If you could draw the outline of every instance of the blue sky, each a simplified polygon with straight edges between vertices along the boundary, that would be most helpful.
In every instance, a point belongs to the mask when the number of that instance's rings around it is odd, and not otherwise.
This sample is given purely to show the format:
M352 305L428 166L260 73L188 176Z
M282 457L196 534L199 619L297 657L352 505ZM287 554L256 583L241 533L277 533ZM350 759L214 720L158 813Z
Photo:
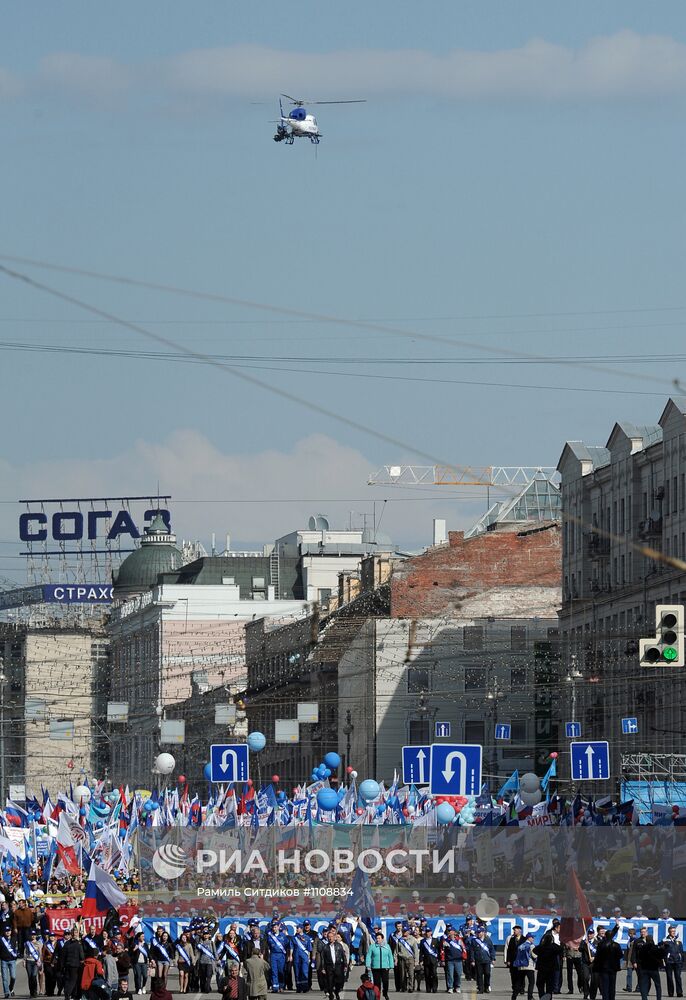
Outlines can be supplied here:
M431 3L349 2L344 8L320 3L242 5L120 2L115 8L75 2L36 7L12 1L4 4L0 59L4 197L1 252L404 330L415 338L347 324L322 323L24 267L41 281L201 352L263 359L260 378L405 442L403 451L200 365L157 360L0 349L0 386L5 426L0 461L3 500L25 494L128 493L156 486L186 499L302 498L302 505L184 505L175 516L180 533L206 539L212 529L254 542L287 530L316 506L342 522L390 493L366 488L366 472L386 462L413 458L412 447L456 464L555 464L568 437L604 443L615 419L656 422L674 378L686 376L686 365L643 358L680 353L686 316L683 276L686 14L681 3ZM7 279L0 279L0 343L158 352L162 347ZM286 148L271 141L279 90L315 98L368 98L365 105L317 109L324 138L316 157L308 143ZM446 504L428 492L424 501L389 504L386 527L407 545L427 541L431 515L446 514L453 527L468 523L484 502L467 494ZM0 513L0 576L10 568L16 510L6 503ZM594 365L525 363L493 352L604 358ZM529 388L324 375L322 371L536 386Z

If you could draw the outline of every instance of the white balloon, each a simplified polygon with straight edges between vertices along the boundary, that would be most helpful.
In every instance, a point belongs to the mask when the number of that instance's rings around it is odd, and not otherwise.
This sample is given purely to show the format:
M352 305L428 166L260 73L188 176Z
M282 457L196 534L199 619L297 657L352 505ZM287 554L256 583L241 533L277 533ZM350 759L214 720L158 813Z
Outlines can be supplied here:
M358 776L358 772L353 770L351 773L351 777L355 780Z
M162 775L168 775L174 770L176 762L172 754L164 752L158 755L155 761L155 770Z
M89 801L91 797L91 791L87 786L83 785L79 785L74 788L74 801L78 803L81 799L85 802Z
M534 792L540 788L540 779L534 772L526 772L520 779L520 791L527 792Z
M539 788L534 791L529 792L525 791L520 791L520 797L526 806L534 806L541 802L542 798L542 792Z

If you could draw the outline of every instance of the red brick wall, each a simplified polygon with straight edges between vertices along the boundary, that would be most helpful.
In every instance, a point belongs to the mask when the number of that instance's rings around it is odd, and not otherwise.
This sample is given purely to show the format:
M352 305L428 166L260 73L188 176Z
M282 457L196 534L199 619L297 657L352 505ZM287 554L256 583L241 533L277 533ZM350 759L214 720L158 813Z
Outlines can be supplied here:
M550 527L521 535L515 532L488 532L465 541L463 532L449 532L449 545L435 547L400 564L394 571L391 582L391 616L413 618L438 616L458 610L459 601L498 588L559 587L561 578L561 540L559 526Z

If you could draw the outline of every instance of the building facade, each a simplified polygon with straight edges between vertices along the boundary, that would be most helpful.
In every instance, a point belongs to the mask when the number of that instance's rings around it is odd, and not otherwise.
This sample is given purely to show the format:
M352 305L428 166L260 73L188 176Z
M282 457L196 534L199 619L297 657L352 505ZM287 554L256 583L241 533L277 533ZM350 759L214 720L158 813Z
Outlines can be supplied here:
M106 728L106 703L108 695L108 645L102 621L95 621L86 627L42 628L28 624L0 624L0 768L0 796L6 796L11 786L24 786L27 792L40 795L42 785L55 793L84 771L89 776L107 777L108 739Z
M616 423L604 447L576 441L566 442L558 467L562 477L563 545L563 587L560 622L567 718L581 722L584 739L608 739L611 745L611 774L614 780L621 776L623 755L644 751L656 754L682 753L686 707L683 669L639 667L638 639L655 635L655 604L686 603L686 572L668 561L686 559L686 399L670 398L655 426ZM621 719L637 718L639 734L623 734Z

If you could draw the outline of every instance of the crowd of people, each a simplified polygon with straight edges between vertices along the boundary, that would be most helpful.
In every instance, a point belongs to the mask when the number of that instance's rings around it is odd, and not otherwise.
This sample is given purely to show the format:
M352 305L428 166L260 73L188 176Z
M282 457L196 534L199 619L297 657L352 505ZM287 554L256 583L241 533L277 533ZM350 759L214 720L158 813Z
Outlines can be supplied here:
M0 969L4 998L15 995L17 962L24 962L30 997L63 995L65 1000L131 1000L150 991L151 1000L171 1000L170 979L173 972L175 993L219 993L223 1000L255 1000L271 993L306 993L317 988L331 1000L337 1000L356 968L363 970L357 1000L388 1000L390 988L399 993L461 993L465 981L478 994L490 993L497 952L486 923L472 913L440 923L440 931L421 913L368 924L354 914L339 913L327 921L299 921L295 927L276 911L270 920L251 918L245 925L235 921L223 930L212 911L193 915L174 939L162 921L148 941L139 915L124 924L116 908L110 910L97 934L80 918L61 937L52 932L47 907L32 900L0 901ZM624 973L624 992L638 992L646 1000L650 990L661 1000L663 973L669 997L682 997L683 947L676 924L668 925L664 940L655 941L646 926L628 928L628 942L622 946L616 940L619 923L610 928L589 926L581 941L562 942L560 918L554 916L539 942L516 923L502 949L502 961L511 978L511 1000L539 998L577 992L586 1000L615 1000L617 977Z

